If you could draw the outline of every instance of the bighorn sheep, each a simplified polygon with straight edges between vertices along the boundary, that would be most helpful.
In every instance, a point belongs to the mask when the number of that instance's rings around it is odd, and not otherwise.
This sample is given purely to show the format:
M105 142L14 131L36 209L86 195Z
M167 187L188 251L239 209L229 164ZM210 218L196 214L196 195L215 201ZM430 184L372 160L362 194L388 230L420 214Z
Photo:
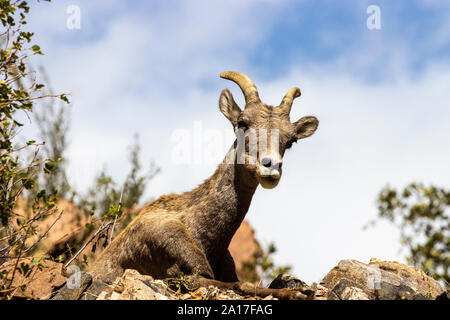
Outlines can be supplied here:
M219 76L237 83L245 96L245 109L241 110L228 89L222 91L219 101L220 110L234 127L235 132L254 130L258 142L264 138L275 142L263 150L252 154L248 135L244 136L245 148L241 150L245 161L236 161L239 156L239 139L236 140L225 159L218 167L213 175L196 188L185 193L165 195L144 207L140 213L108 246L100 255L90 270L96 280L113 280L128 268L159 278L178 277L181 273L189 275L196 274L207 278L228 282L238 281L233 260L228 250L229 243L248 211L253 194L260 183L265 188L274 188L278 183L281 176L282 159L286 149L290 148L293 142L311 136L318 127L318 120L310 115L292 123L289 116L293 100L300 95L300 89L295 87L289 90L278 107L266 105L260 100L257 89L252 80L245 75L237 72L222 72ZM276 139L271 139L271 133L276 131ZM269 136L263 137L265 131Z

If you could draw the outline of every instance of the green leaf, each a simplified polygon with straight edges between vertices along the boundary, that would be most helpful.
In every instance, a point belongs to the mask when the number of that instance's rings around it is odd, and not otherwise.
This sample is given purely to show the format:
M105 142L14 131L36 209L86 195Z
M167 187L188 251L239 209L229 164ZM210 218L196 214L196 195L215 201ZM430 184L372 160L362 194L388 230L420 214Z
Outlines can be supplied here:
M65 94L61 94L59 97L61 100L69 104L70 102L66 95Z
M55 163L53 162L49 162L45 163L45 166L44 171L47 173L49 173L53 171L55 167Z
M24 183L24 187L28 190L32 189L33 187L34 189L35 184L34 180L28 179L30 180L26 180Z
M34 53L38 54L43 55L42 51L41 51L39 46L38 45L34 45L30 48L32 49Z
M64 262L66 260L66 256L64 253L60 255L55 259L60 262Z

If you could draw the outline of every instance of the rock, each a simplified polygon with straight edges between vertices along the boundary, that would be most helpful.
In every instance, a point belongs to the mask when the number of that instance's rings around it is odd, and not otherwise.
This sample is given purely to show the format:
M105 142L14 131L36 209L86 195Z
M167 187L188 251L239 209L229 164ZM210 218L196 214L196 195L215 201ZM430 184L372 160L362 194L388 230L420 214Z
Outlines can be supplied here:
M403 279L402 285L408 286L418 293L428 298L430 297L434 299L444 291L439 282L428 276L426 274L423 270L417 267L409 266L398 262L392 261L383 261L373 258L372 258L369 263L370 266L378 267L382 270L400 275Z
M425 274L420 268L408 266L395 261L383 261L372 258L369 264L365 264L355 260L343 260L324 277L320 284L328 290L327 298L331 300L343 300L368 299L373 300L377 299L386 300L406 299L410 300L427 299L436 299L437 296L441 295L444 291L438 282Z
M179 298L182 300L244 300L249 299L238 294L232 290L222 290L216 287L212 286L206 287L201 287L194 291L186 293Z
M141 275L137 270L127 269L121 277L115 280L113 284L109 286L99 294L97 300L172 300L176 299L175 295L170 291L163 281L159 280L154 280L151 276L145 275Z
M15 298L38 299L47 299L55 289L64 285L67 279L62 272L63 268L63 264L54 262L49 260L44 260L41 267L33 266L33 258L31 257L20 259L18 265L24 264L30 266L30 271L27 277L17 269L13 279L12 288L19 287L23 285L26 286L24 291L17 289L14 295ZM9 277L11 277L17 260L12 259L2 265L0 269L8 271Z
M109 285L106 283L97 281L93 281L86 291L82 296L80 300L96 300L99 296L102 291L107 290Z
M305 294L309 299L313 297L315 293L315 290L313 289L304 282L303 281L292 276L288 274L280 274L270 283L269 288L275 289L279 289L286 288L293 289L301 291L301 293Z
M314 300L327 300L328 294L328 289L322 285L321 284L313 283L311 286L311 288L315 291L314 296Z
M206 295L206 300L242 300L245 298L231 290L220 290L219 288L212 286L208 286L208 291Z
M207 293L205 297L206 300L217 300L217 296L219 295L220 291L217 287L211 286L210 285L207 289Z
M80 277L75 281L79 281L79 284L72 283L69 278L70 286L66 281L66 284L60 289L54 295L50 300L77 300L81 298L86 297L86 293L85 290L91 285L92 281L92 277L88 272L80 271L79 275L74 275Z
M308 287L306 283L301 280L294 277L288 274L280 274L270 283L269 288L279 289L283 288L298 289L302 289L306 287Z
M204 287L201 287L196 290L192 292L187 293L181 298L184 300L204 300L208 294L208 289Z
M450 300L450 288L449 290L448 288L446 292L444 292L437 297L436 300L445 301L446 301Z
M364 291L364 290L355 285L353 282L348 280L344 278L339 281L333 288L331 292L330 292L328 296L328 300L369 300L369 296Z
M242 280L242 272L243 266L245 262L250 262L259 256L262 252L260 245L256 239L253 229L247 220L244 220L239 227L233 237L230 243L229 248L230 253L234 260L238 277Z

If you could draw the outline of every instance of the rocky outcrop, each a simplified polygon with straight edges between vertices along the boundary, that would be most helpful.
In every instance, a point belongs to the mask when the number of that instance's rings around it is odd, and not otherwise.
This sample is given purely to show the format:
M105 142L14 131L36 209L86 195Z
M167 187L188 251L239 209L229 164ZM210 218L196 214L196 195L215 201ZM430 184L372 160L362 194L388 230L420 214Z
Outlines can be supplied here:
M78 287L71 287L66 285L71 281L71 277L64 275L63 264L44 260L40 267L34 267L25 275L19 271L14 278L13 287L19 288L25 284L24 290L17 289L16 298L67 300L65 299L108 300L267 300L285 299L318 300L449 300L449 292L444 290L438 282L425 274L420 268L408 266L399 262L371 259L368 264L353 260L343 260L326 275L320 283L314 283L310 286L299 279L287 274L280 275L266 288L256 288L254 284L246 283L220 285L218 281L191 277L182 277L178 279L157 280L147 275L142 275L136 270L127 269L122 275L109 284L94 282L88 273L81 271L78 275ZM14 267L13 260L3 264L2 269L10 272ZM26 264L33 265L31 258L27 258L20 261Z
M398 300L404 299L411 300L421 300L448 299L448 295L438 282L425 274L420 268L408 266L394 261L383 261L372 258L368 264L353 260L343 260L325 276L319 284L313 283L310 287L302 281L292 276L286 274L280 275L268 286L272 289L287 289L299 290L306 299L321 300ZM207 299L219 300L252 299L260 300L265 299L278 299L270 295L264 297L243 295L233 290L224 290L215 286L201 287L186 293L169 289L166 283L159 280L154 280L148 276L142 276L134 270L127 270L124 275L100 294L99 299L172 299L187 300L192 299L196 300Z
M175 295L167 286L163 281L154 279L150 276L141 274L135 270L127 269L122 276L115 280L113 284L107 287L98 295L97 300L174 300L178 298Z
M155 280L150 276L142 275L135 270L127 269L122 276L117 279L98 294L97 300L274 300L275 298L269 294L263 297L252 294L243 294L234 290L226 289L211 285L200 286L193 278L189 277L178 279L171 279L167 281Z
M280 275L269 285L269 289L260 290L263 294L250 294L250 290L245 291L246 284L240 286L234 286L235 290L213 285L203 285L193 282L189 278L175 279L168 281L155 280L151 276L141 275L135 270L128 270L111 284L99 291L95 299L106 300L242 300L275 300L279 298L288 298L316 300L398 300L404 299L413 300L421 300L448 299L448 295L438 282L426 275L421 269L405 265L398 262L373 259L367 264L354 260L343 260L325 276L319 284L315 283L310 286L295 277L285 274ZM292 290L298 290L298 295L270 294L266 291L271 289Z
M241 295L232 290L225 290L211 285L206 287L201 286L193 290L185 292L190 280L186 279L179 280L178 285L169 285L168 282L154 279L150 276L142 275L135 270L127 269L122 276L114 281L114 283L108 286L98 294L97 300L264 300L273 300L273 296L259 297L255 296Z
M424 273L420 268L408 266L399 262L391 261L383 261L372 258L368 265L355 260L343 260L324 277L320 284L324 289L326 298L330 300L390 300L405 299L412 300L435 299L444 293L444 290L438 282Z

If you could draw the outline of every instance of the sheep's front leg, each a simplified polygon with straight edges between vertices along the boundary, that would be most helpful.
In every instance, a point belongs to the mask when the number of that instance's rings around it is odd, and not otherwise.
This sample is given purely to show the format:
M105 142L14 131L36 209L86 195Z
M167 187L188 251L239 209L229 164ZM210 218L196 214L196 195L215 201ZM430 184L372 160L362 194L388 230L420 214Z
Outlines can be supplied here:
M174 277L179 276L181 272L185 274L192 275L201 275L207 278L214 278L214 275L210 265L205 255L194 243L188 242L184 242L174 246L168 250L170 255L177 260L175 264L167 270L167 275L170 277Z
M214 278L214 274L204 252L197 246L188 232L180 222L172 220L165 223L160 238L156 241L163 250L169 261L175 261L166 271L166 277L177 277L182 273L190 275L200 275L210 279Z
M218 263L214 271L215 279L220 281L227 282L235 282L239 280L236 273L236 269L234 261L228 249L222 257Z

